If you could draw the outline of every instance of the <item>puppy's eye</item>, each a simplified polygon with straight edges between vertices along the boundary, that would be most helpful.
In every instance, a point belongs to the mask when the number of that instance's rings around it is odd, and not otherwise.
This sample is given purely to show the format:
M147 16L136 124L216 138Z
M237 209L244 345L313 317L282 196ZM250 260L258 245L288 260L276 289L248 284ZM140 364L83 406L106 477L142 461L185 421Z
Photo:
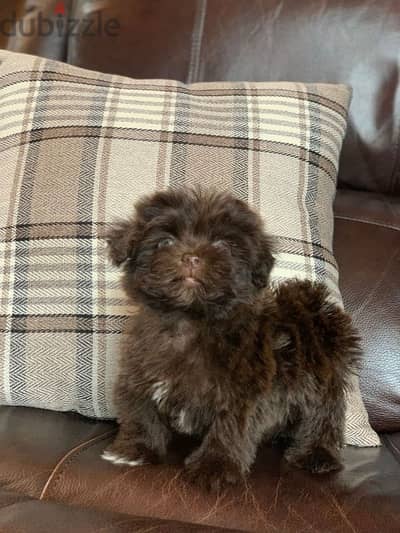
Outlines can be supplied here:
M157 248L163 248L172 246L175 242L175 239L171 238L173 237L167 237L169 238L164 238L159 241L157 246L159 247Z
M230 246L228 242L224 240L217 240L212 243L212 246L218 249L223 250L230 250Z

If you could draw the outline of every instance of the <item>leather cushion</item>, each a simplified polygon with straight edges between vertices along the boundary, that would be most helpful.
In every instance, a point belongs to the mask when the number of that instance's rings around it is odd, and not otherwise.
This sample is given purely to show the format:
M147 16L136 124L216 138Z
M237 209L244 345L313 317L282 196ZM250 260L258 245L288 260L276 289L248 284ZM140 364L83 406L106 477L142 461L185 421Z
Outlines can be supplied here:
M378 194L339 190L335 201L335 225L334 248L340 271L340 285L346 309L350 312L363 340L364 358L360 381L362 394L373 427L380 431L400 431L400 364L399 360L400 340L400 199Z
M0 484L5 488L12 487L22 493L28 493L47 502L55 502L125 515L138 516L250 531L283 531L287 533L297 533L302 530L329 531L353 531L369 533L396 533L400 527L400 465L385 445L380 448L360 448L348 447L343 450L344 471L332 475L316 476L300 471L286 469L281 460L280 452L267 447L261 450L246 490L234 489L218 500L183 483L180 476L181 466L176 464L185 450L185 445L176 448L170 464L132 468L118 467L102 460L100 454L111 439L116 427L111 423L92 422L76 415L20 408L1 407L0 412L0 447L8 453L0 454ZM10 485L10 467L14 473ZM47 475L36 475L45 470ZM36 483L32 491L32 478Z

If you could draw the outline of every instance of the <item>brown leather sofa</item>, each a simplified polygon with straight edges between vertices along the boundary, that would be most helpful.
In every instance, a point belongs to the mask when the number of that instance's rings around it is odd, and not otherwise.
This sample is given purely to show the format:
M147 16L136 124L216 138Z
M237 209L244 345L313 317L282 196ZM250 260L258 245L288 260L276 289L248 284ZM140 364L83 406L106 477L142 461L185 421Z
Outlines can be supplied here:
M68 35L54 30L50 35L13 35L12 22L1 25L0 47L50 57L84 67L141 78L166 77L190 82L216 80L289 80L343 82L352 85L354 92L348 131L342 155L335 211L335 252L340 266L342 295L364 338L365 362L361 377L362 392L374 427L381 433L383 447L364 449L348 447L343 450L345 468L341 473L319 477L283 468L278 450L263 448L245 492L237 490L218 499L197 492L181 483L179 466L169 465L142 467L138 469L119 468L100 460L100 453L113 436L116 424L85 419L76 415L0 406L0 532L47 532L202 531L325 532L381 533L400 532L400 97L399 72L400 50L400 2L396 0L69 0L31 0L21 1L1 0L0 23L10 19L26 24L22 33L29 34L29 25L40 14L53 22L65 16L71 20L102 16L103 22L115 18L113 35Z

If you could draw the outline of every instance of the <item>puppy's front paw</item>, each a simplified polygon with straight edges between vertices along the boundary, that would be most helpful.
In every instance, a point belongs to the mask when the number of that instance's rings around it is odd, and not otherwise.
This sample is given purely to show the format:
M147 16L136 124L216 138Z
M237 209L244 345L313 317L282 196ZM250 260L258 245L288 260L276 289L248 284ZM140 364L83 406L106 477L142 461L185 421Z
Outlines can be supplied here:
M299 468L307 470L312 473L317 473L322 474L341 469L342 465L337 456L329 450L323 447L317 447L304 454L300 454L288 449L285 454L285 458L288 463Z
M127 449L121 449L120 447L112 445L104 451L101 457L105 460L117 465L139 466L146 464L154 464L158 462L158 458L156 454L145 446L141 444L131 446Z
M184 477L189 483L198 487L204 491L216 493L220 493L224 491L230 486L236 485L244 481L244 477L239 467L231 460L224 458L209 456L211 457L202 457L191 461L190 457L186 460L185 465Z

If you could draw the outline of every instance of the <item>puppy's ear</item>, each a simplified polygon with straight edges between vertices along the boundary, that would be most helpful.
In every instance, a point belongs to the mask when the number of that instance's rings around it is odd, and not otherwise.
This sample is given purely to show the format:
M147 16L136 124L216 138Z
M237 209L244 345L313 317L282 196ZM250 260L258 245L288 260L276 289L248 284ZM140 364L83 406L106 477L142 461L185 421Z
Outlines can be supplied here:
M119 266L128 259L133 257L136 241L137 243L135 223L131 220L127 220L125 221L119 221L110 226L106 235L106 240L108 247L109 258L114 265Z
M274 264L275 260L273 256L273 246L272 241L268 236L263 236L259 244L258 250L258 254L255 266L252 273L252 279L253 283L256 288L261 289L268 285L270 273Z

